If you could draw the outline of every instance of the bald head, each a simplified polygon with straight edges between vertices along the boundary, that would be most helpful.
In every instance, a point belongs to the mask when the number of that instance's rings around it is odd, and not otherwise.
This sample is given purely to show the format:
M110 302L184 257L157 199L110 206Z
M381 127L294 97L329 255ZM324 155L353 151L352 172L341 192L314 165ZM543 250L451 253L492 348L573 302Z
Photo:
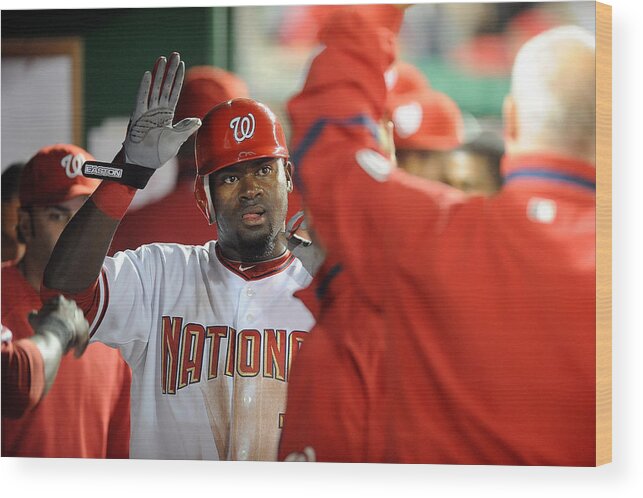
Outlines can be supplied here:
M505 115L507 130L507 149L511 154L530 152L553 152L578 157L595 163L595 39L590 32L574 26L562 26L543 33L531 39L520 50L513 66L511 94L505 104Z

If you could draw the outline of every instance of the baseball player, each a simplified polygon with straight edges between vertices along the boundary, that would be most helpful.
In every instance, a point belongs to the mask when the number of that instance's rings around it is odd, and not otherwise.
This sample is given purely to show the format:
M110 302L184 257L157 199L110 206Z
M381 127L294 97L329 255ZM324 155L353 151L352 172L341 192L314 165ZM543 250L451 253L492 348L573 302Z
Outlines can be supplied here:
M24 243L18 240L17 234L18 214L20 205L19 198L19 184L21 172L24 165L23 163L14 163L2 172L1 208L0 212L1 230L1 256L2 262L15 260L19 259L23 256L25 249Z
M68 354L61 359L55 382L46 397L38 405L17 420L2 416L2 455L16 457L65 458L127 458L129 453L130 413L129 394L131 379L130 370L118 352L101 344L89 345L81 358L77 359ZM101 182L83 177L81 170L83 161L93 158L88 152L72 144L54 144L40 149L26 164L22 170L19 191L20 208L19 213L18 236L25 244L25 253L20 260L2 263L1 272L1 323L12 332L12 340L18 342L34 336L33 322L28 319L30 311L43 307L39 292L44 270L54 246L69 220Z
M394 127L394 140L396 157L398 166L413 175L432 180L446 182L450 157L453 150L461 144L464 133L463 118L458 106L447 94L428 88L408 93L389 93L388 104Z
M314 319L293 293L309 284L312 276L288 249L284 230L289 191L292 187L292 169L281 125L269 108L251 99L235 99L218 105L205 116L202 126L199 119L187 118L172 127L172 119L185 68L176 52L168 59L158 58L154 71L144 74L122 153L112 164L85 163L85 174L117 176L120 182L104 181L66 228L47 267L43 286L73 295L88 317L91 338L119 349L133 371L131 458L265 460L275 460L285 408L286 385L292 363ZM150 244L105 258L110 240L138 186L175 154L179 146L200 127L196 140L197 173L195 192L198 205L209 223L217 223L219 238L204 245ZM171 215L160 211L158 217Z
M522 49L514 66L512 93L505 105L507 156L503 159L504 187L494 198L471 197L440 183L415 178L396 168L377 139L378 124L384 114L386 98L384 73L393 61L395 21L401 22L401 13L384 5L393 26L373 25L357 13L333 18L321 33L325 48L312 63L304 88L287 104L293 125L294 154L316 234L337 266L309 292L318 302L315 327L301 352L290 378L287 413L280 448L280 459L296 460L425 463L588 466L595 464L596 425L595 414L595 175L594 156L595 56L592 36L579 28L563 27L535 38Z
M199 245L217 238L216 225L208 225L193 199L195 165L194 144L194 133L180 148L177 154L178 174L176 185L172 192L160 199L133 211L132 205L121 223L112 242L109 255L127 249L135 249L144 244L155 242L171 242L192 245ZM234 98L249 97L246 83L236 75L221 68L210 66L196 66L187 70L179 99L175 110L174 121L180 121L185 118L194 117L201 119L217 104ZM169 216L158 217L159 210L165 210Z

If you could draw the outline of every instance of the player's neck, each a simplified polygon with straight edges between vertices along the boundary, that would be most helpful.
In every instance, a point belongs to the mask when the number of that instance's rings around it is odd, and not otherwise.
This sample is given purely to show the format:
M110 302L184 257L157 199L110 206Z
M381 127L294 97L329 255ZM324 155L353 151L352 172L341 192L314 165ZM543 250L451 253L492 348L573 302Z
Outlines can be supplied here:
M242 247L236 247L220 240L217 242L221 250L221 255L226 259L230 261L244 263L256 263L269 261L283 256L287 249L287 243L284 237L280 236L275 239L274 243L260 246L253 246L245 245Z

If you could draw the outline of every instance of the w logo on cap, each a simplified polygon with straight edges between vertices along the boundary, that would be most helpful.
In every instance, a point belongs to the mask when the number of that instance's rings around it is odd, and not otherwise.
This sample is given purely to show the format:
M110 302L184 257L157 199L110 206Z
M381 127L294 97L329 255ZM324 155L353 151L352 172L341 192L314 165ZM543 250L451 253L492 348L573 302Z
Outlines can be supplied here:
M249 113L248 115L241 117L236 117L231 120L230 124L230 128L234 130L234 136L235 140L239 143L245 140L250 138L254 135L255 129L255 119L252 113Z
M82 166L85 161L85 157L81 154L74 155L68 154L62 158L60 165L65 169L66 176L71 179L72 179L82 174Z

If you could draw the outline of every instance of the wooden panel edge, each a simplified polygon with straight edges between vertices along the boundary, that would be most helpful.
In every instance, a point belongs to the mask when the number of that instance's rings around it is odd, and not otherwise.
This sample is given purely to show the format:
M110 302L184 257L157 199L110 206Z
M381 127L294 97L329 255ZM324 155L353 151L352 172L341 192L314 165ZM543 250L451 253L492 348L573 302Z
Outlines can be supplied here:
M612 186L612 6L596 2L596 157L597 179L596 212L596 243L597 249L596 272L596 466L612 462L612 285L612 227L611 223L612 201L611 196Z
M2 40L2 57L21 56L25 57L38 56L69 55L72 59L72 94L71 98L72 106L72 141L74 145L84 146L83 133L83 116L84 88L83 79L84 61L83 40L79 37L63 37L59 38L10 38Z

